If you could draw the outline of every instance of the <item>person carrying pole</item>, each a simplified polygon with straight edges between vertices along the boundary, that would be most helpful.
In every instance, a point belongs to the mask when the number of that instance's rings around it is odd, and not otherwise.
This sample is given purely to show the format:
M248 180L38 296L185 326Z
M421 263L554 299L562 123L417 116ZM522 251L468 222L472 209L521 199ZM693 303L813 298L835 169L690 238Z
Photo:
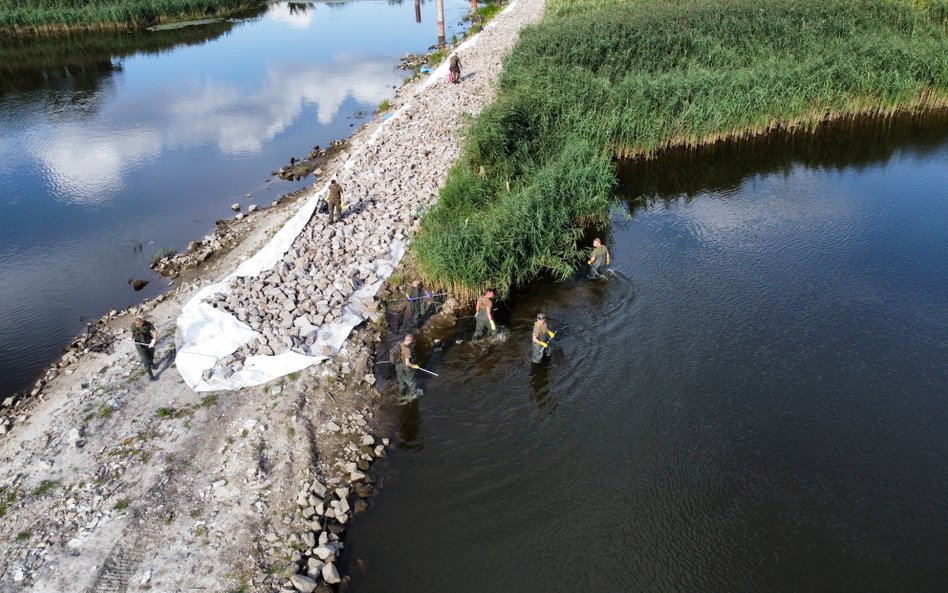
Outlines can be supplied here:
M587 262L590 266L587 278L592 279L600 278L605 271L605 267L611 264L611 256L607 248L604 246L599 238L595 238L593 242L593 249L591 253L590 258Z
M329 219L329 223L332 224L337 220L341 220L342 214L342 191L341 186L337 183L335 179L331 179L328 193L326 200L328 207Z
M414 370L420 367L412 361L414 345L414 334L408 333L400 344L398 360L396 364L396 373L400 394L409 397L419 397L423 395L423 391L417 387L416 379Z
M421 280L417 279L412 282L412 290L406 295L408 299L412 320L415 327L419 326L420 319L427 313L428 301L432 298L432 294L424 288Z
M541 312L538 313L533 327L532 338L532 362L535 364L540 363L544 356L548 358L551 354L549 346L549 341L555 336L555 332L550 331L547 325L545 314Z
M477 299L476 303L475 314L476 325L473 339L477 339L485 332L492 334L496 332L496 325L492 316L492 300L495 292L491 289L487 289L483 295Z
M150 321L146 321L141 317L136 317L133 323L132 330L132 338L143 365L151 381L157 379L153 373L156 342L161 333L156 328Z

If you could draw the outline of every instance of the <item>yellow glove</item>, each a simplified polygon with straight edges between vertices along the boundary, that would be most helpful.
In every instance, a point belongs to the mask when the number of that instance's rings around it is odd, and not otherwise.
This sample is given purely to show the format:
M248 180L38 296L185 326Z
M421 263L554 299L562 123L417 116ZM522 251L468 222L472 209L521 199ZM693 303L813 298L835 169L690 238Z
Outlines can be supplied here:
M543 347L545 348L549 346L548 342L540 341L539 340L539 344Z
M489 320L491 331L496 331L496 326L494 321L493 320Z
M547 330L547 332L550 338L553 338L555 336L555 332L553 332L549 330Z

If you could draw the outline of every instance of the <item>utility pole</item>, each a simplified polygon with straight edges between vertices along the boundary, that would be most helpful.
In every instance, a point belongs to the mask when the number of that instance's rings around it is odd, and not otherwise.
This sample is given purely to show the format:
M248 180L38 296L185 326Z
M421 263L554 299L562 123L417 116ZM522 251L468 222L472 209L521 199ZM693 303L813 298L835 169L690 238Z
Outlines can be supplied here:
M470 0L470 6L472 15L473 14L475 14L477 10L477 0Z
M421 14L421 0L414 0L415 13L416 23L422 23Z
M445 44L445 35L444 12L444 0L436 0L437 16L437 25L438 45L443 47Z

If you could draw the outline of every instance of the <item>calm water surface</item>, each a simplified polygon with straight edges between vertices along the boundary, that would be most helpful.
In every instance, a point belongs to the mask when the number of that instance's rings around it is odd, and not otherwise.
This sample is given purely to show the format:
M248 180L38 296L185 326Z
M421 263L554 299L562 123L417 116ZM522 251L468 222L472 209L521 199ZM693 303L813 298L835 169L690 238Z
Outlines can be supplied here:
M452 337L469 337L473 327L430 329L450 346L434 351L429 336L422 361L442 377L422 381L427 394L416 404L394 409L401 438L385 467L383 493L349 531L346 552L356 593L619 592L943 592L948 584L948 166L948 117L926 125L878 125L859 134L845 128L812 140L791 138L708 156L676 158L626 171L627 205L615 212L608 237L616 276L607 282L539 282L497 313L511 333L506 343L453 343ZM544 309L560 332L551 363L534 368L529 361L529 338L534 312Z
M347 136L408 74L393 67L406 51L421 52L436 41L434 1L421 2L421 24L416 21L414 1L384 2L367 0L337 3L274 3L242 20L168 31L85 35L36 40L5 40L0 48L0 302L0 397L26 387L84 325L80 318L98 317L109 309L127 306L168 287L147 268L152 254L162 246L179 250L212 230L216 219L229 217L231 203L267 205L279 196L313 182L288 183L269 176L292 156L303 156L313 147ZM469 9L468 0L445 0L448 37L460 30L459 22ZM128 278L151 279L151 284L137 294L125 283Z

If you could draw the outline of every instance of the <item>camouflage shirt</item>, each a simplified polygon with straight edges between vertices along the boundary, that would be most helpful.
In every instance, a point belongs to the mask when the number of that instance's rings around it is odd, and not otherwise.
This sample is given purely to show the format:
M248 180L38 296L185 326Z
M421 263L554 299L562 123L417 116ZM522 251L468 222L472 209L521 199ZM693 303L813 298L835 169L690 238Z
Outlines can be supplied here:
M155 327L150 321L143 321L142 327L139 327L133 323L132 328L133 341L146 344L150 343L154 336L155 332Z
M331 184L328 195L326 199L327 202L338 204L341 203L341 197L342 193L341 186L337 183L335 184Z

